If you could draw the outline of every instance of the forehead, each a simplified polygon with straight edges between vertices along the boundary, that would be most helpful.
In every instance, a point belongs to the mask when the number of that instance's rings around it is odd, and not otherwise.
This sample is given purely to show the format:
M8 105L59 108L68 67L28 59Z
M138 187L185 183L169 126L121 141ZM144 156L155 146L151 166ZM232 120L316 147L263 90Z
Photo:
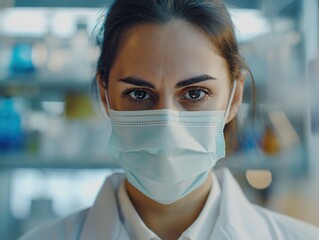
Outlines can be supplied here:
M137 25L127 30L123 36L118 53L110 73L110 78L115 77L123 77L126 75L135 75L135 77L142 77L148 79L153 79L157 77L162 79L166 77L171 78L188 78L200 74L212 74L219 78L227 78L226 64L223 58L219 56L207 34L200 28L190 23L179 20L175 20L171 22L163 24L143 24Z

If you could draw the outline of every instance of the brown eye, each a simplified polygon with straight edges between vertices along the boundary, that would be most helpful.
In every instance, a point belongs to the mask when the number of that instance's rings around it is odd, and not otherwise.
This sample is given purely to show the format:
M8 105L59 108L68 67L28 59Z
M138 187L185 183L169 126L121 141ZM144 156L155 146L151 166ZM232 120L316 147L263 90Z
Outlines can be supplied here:
M150 97L150 96L146 91L140 90L135 90L131 92L130 91L130 95L129 93L130 97L132 97L134 99L138 100L142 100L149 99Z
M184 99L193 100L198 100L203 98L207 95L206 94L203 90L197 89L193 89L195 90L191 90L184 94L183 97Z

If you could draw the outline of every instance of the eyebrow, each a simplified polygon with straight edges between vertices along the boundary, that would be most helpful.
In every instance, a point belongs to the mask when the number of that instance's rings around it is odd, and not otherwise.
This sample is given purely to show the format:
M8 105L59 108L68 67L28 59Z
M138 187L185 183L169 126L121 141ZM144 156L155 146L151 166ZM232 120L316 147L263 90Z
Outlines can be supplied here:
M192 77L192 78L181 81L180 82L176 84L175 88L179 88L183 87L197 83L198 83L209 80L216 80L216 78L206 74L205 75L195 76L197 77Z
M127 78L119 79L120 82L122 82L133 85L144 87L148 87L154 89L155 89L155 86L153 84L139 78L133 77L125 77Z
M209 80L216 80L216 78L206 74L204 75L202 75L194 77L178 82L175 86L175 88L179 88L198 83ZM119 81L125 83L137 86L144 87L148 87L154 89L155 89L155 86L151 83L139 78L133 77L125 77L127 78L123 78L119 79Z

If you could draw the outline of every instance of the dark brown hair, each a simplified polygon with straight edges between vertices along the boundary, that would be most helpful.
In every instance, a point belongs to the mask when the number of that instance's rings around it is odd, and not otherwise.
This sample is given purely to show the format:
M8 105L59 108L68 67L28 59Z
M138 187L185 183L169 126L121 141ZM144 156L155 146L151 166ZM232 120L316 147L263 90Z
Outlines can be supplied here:
M197 26L206 32L212 43L221 57L225 59L227 64L229 80L232 81L240 75L242 70L246 70L251 76L253 89L254 87L254 81L250 71L243 58L239 53L237 41L235 36L234 27L230 15L221 0L115 0L109 9L100 28L97 33L96 38L96 44L100 47L101 51L96 70L101 77L103 87L107 89L109 78L109 73L115 60L123 34L130 28L139 24L145 23L164 24L177 19L189 22ZM226 145L229 150L233 149L237 138L236 121L234 118L225 128Z

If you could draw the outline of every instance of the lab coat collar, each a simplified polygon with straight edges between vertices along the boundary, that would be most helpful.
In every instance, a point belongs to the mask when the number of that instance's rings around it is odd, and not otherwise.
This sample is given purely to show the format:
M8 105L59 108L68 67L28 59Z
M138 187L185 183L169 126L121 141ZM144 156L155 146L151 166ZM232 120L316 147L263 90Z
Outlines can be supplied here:
M214 229L210 239L223 239L227 240L244 239L271 239L268 230L267 224L257 211L246 198L235 180L228 169L225 168L215 171L215 173L221 188L220 205L220 212ZM89 211L80 236L80 240L129 240L128 235L119 217L119 208L116 193L125 176L124 174L116 174L107 178L100 191L93 206Z
M126 175L119 173L117 173L106 179L96 199L94 204L89 211L85 222L80 236L80 240L118 240L128 240L129 238L123 225L120 220L119 215L119 211L116 196L117 196L116 192L123 180Z

